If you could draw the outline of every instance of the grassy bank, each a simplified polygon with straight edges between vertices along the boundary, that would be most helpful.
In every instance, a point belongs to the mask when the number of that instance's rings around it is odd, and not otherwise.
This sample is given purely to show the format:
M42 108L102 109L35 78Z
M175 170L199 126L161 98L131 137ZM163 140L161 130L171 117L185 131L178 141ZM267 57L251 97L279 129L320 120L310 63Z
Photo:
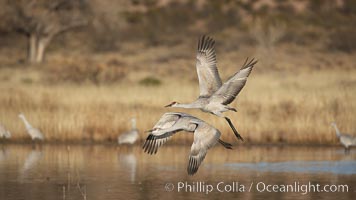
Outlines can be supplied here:
M13 134L11 140L16 141L28 140L24 125L17 116L22 111L34 127L41 129L47 141L61 141L65 142L90 141L100 142L114 141L121 132L130 129L130 117L137 117L138 128L141 132L141 140L145 140L146 134L142 131L150 129L164 112L175 111L187 112L203 119L220 129L223 134L222 138L230 142L236 143L235 137L224 120L196 110L169 109L162 107L174 100L180 102L189 102L195 99L198 93L198 86L195 78L194 57L186 59L179 58L166 62L148 62L148 68L133 67L126 72L125 78L120 81L107 84L94 84L90 82L79 84L69 82L53 83L48 81L48 74L45 69L51 66L27 67L4 67L0 69L1 74L0 91L0 122L6 126ZM310 60L307 54L300 58L282 56L276 52L275 57L281 59L273 62L276 67L272 70L268 70L263 59L259 62L238 99L231 104L238 109L238 113L227 113L247 143L278 143L323 144L336 144L337 140L333 130L330 126L330 122L335 121L343 132L355 133L356 93L356 71L350 67L340 66L340 69L332 67L323 70L310 68L315 60ZM236 58L232 53L218 57L220 70L224 81L236 68L235 60L243 62L243 57L253 51L248 50ZM149 57L149 49L145 54L140 56L134 55L128 56L124 62L128 65L137 66ZM156 85L149 86L142 81L144 77L154 76L161 77ZM177 143L182 143L193 140L190 134L180 134L173 140ZM352 66L348 60L352 60L352 55L344 55L344 61ZM105 58L101 55L96 58L101 61L111 59L112 55ZM323 58L328 62L335 59L331 56ZM179 66L176 72L169 66ZM299 70L297 65L305 61L305 66L301 65Z

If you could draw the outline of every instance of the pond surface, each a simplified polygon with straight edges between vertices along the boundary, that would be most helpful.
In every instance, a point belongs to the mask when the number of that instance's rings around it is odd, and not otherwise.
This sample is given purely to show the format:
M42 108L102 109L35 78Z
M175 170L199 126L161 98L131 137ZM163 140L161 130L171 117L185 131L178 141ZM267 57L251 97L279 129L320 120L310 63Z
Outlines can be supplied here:
M356 149L351 150L350 154L345 154L342 147L255 146L235 146L233 150L227 150L219 145L210 150L195 176L188 176L186 171L190 146L168 146L161 147L156 155L148 155L143 152L140 146L90 145L36 145L0 144L0 200L14 200L81 199L139 199L217 199L221 198L246 199L356 199Z

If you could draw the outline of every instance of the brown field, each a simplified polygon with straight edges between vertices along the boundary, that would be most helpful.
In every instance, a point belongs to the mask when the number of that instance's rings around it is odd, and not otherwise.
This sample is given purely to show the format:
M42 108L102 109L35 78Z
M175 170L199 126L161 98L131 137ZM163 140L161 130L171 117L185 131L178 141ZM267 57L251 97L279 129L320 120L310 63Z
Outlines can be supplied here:
M162 107L172 101L189 102L195 99L198 94L194 57L196 45L189 42L172 47L142 47L142 51L135 51L140 44L124 45L119 52L89 55L77 53L69 56L62 52L49 52L46 64L30 66L23 64L7 65L6 58L11 56L11 51L2 52L2 65L0 69L0 120L12 133L11 141L29 140L24 127L17 114L23 112L31 123L43 132L47 142L99 142L116 141L117 136L122 132L130 129L130 118L136 117L142 140L146 137L144 131L150 129L164 112L175 111L187 112L203 119L215 126L223 133L222 138L233 143L237 143L234 135L224 120L197 110L169 109ZM356 79L355 54L333 53L320 51L315 52L293 45L278 45L272 50L261 50L260 48L243 46L237 50L228 50L224 44L218 43L224 38L217 36L218 64L223 81L239 68L246 57L255 57L259 60L246 85L232 106L238 109L237 113L227 113L247 143L333 144L337 144L337 139L329 123L336 121L341 131L355 134L356 92ZM95 66L99 70L87 75L88 81L82 81L82 77L75 77L82 73L70 70L79 70L86 72ZM184 143L192 139L190 134L178 134L173 143ZM149 86L142 80L148 77L155 77L161 82L157 85ZM122 72L120 79L116 82L111 70ZM107 78L113 78L113 82L101 83L101 77ZM81 80L80 84L76 83L77 78Z

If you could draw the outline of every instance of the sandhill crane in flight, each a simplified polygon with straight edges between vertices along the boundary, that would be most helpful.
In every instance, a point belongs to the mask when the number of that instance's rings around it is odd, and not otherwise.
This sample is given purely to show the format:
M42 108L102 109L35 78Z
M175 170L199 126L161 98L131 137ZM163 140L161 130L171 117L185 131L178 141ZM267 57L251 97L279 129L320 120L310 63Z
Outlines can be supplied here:
M191 151L189 157L189 161L187 169L189 175L194 175L207 154L207 150L214 146L218 142L226 148L231 149L231 144L225 142L219 139L221 134L218 130L205 122L197 118L185 113L175 112L170 112L164 114L156 124L153 129L149 131L149 134L143 146L144 152L147 152L149 154L156 154L159 147L166 143L171 136L177 132L181 131L194 132L194 141L191 147Z
M133 118L131 120L132 125L132 129L130 131L122 133L118 138L118 143L121 144L134 144L137 140L139 135L138 130L136 127L136 120L137 119Z
M229 124L237 138L243 140L243 139L237 131L228 117L222 115L223 112L230 111L236 111L236 109L228 106L235 99L246 83L248 77L257 61L253 59L249 60L247 58L241 69L232 76L223 84L222 83L218 70L215 49L215 41L211 38L207 36L203 36L199 39L198 44L197 59L196 66L199 82L200 93L198 99L191 103L187 104L179 103L175 101L165 106L168 107L191 108L203 110L201 111L210 113L220 117L224 117Z
M24 122L27 132L31 137L32 140L44 140L44 137L40 130L39 130L36 128L32 127L32 125L28 122L23 113L21 113L18 115L20 119Z
M348 134L343 133L342 134L339 130L335 122L332 122L331 124L334 128L336 132L337 137L338 137L340 142L345 148L345 153L349 152L349 148L352 146L356 146L356 137L354 137Z
M0 138L4 138L8 139L11 138L11 134L9 130L6 129L4 125L0 124Z

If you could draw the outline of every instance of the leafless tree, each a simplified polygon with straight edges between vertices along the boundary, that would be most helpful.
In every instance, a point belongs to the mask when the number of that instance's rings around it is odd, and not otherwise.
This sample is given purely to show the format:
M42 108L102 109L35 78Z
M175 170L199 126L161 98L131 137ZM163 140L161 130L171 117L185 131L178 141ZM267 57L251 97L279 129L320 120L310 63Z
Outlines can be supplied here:
M253 36L257 43L257 51L256 53L261 61L262 62L267 66L270 67L274 66L275 62L276 59L274 59L275 55L275 47L281 40L285 35L286 33L286 26L284 23L276 21L267 20L259 18L256 18L251 25L251 26L249 30L251 35Z
M6 16L2 19L6 19L8 25L15 31L28 37L28 61L32 63L39 63L43 61L46 48L55 36L61 33L65 32L74 28L87 25L89 21L89 5L86 0L1 0L6 7L6 11L1 14Z

